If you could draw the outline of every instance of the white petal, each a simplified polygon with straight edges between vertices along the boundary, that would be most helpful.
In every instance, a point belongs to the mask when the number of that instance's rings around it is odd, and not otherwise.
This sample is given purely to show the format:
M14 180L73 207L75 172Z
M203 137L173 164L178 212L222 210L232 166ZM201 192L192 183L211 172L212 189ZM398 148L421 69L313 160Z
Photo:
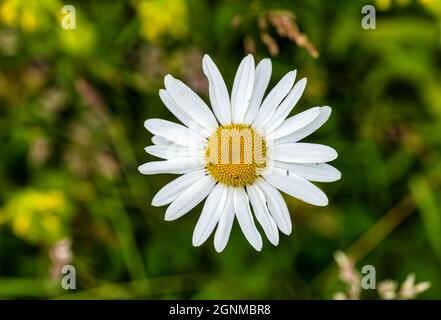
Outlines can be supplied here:
M204 73L208 79L209 83L209 95L212 108L215 115L221 124L225 125L231 123L231 108L229 94L225 83L220 72L215 64L210 57L206 54L203 58L203 69Z
M166 211L165 216L165 221L171 221L179 218L188 212L196 206L207 197L207 195L211 192L215 185L215 181L211 177L210 175L206 175L200 179L195 183L189 187L174 200L169 206Z
M308 136L314 132L324 124L329 118L331 113L331 109L328 105L320 108L320 115L313 121L305 127L287 136L280 139L276 140L276 143L280 143L295 142L299 141Z
M184 111L173 99L167 90L161 89L159 92L160 97L164 104L175 117L181 121L184 125L197 133L202 136L207 137L211 135L212 131L206 129L199 124Z
M204 159L204 153L203 149L193 148L181 146L171 145L152 145L154 146L149 146L144 149L148 154L164 159L188 158L197 158Z
M227 196L225 202L225 206L223 207L215 234L214 241L214 245L217 252L222 252L228 242L234 219L235 214L234 210L233 199L233 189L229 187L227 189Z
M148 131L155 135L162 137L177 144L185 146L197 146L201 145L203 146L208 142L205 138L198 134L194 131L182 125L169 121L161 119L149 119L144 122L144 125Z
M269 140L274 140L288 135L296 131L301 129L309 124L313 121L319 116L320 112L320 107L314 107L291 117L284 121L278 128L267 135L266 138Z
M162 206L170 203L176 199L180 194L193 184L200 179L205 176L205 169L189 172L175 179L169 183L159 190L152 200L152 206Z
M265 197L263 193L258 186L254 184L255 185L248 185L246 189L255 215L260 224L269 240L272 244L277 246L279 242L279 236L277 226L275 222L271 216L266 205Z
M170 95L173 99L190 117L201 125L209 131L213 131L217 128L218 124L213 114L205 102L191 89L187 86L181 81L174 78L170 75L167 75L164 80L165 86Z
M174 159L162 161L156 161L145 163L137 168L143 174L149 175L165 173L176 174L181 174L203 168L205 164L197 159L191 158L185 159Z
M192 118L177 104L166 90L162 89L159 90L159 95L162 101L169 111L180 121L186 126L189 127L192 121Z
M272 117L265 126L266 132L271 132L277 128L286 118L295 106L302 95L305 88L307 82L306 78L303 78L297 82L291 90L289 94L279 106Z
M193 234L192 242L195 247L202 245L212 233L215 227L218 222L226 203L227 191L228 189L225 185L218 183L210 194L205 202L204 206L195 228Z
M263 192L264 193L268 208L272 216L278 227L283 233L287 235L291 234L292 230L292 224L288 208L282 196L278 190L261 178L256 179L256 183Z
M251 100L250 105L245 114L244 123L251 124L255 118L257 114L270 80L272 71L271 59L262 59L257 66L255 72L255 77Z
M318 206L326 206L328 203L328 199L326 195L320 189L310 182L304 178L297 175L293 173L290 173L280 169L274 168L269 174L263 173L264 179L278 189L286 193L307 203Z
M322 182L332 182L341 179L341 174L339 170L328 164L324 163L315 163L301 164L275 161L274 166L281 169L286 170L303 177L311 181Z
M253 247L258 251L260 251L262 247L262 240L260 235L254 223L250 208L249 201L248 197L243 187L239 187L234 189L234 207L236 214L237 219L242 230L246 238Z
M233 84L231 99L232 117L232 123L240 123L242 122L250 102L254 84L254 79L255 71L254 60L253 56L250 54L244 58L239 66Z
M169 145L173 144L173 142L166 139L162 137L158 136L152 136L151 140L153 144L158 145Z
M266 123L272 116L276 109L291 89L295 81L296 75L296 71L292 71L287 73L269 93L263 102L259 110L255 119L252 123L254 127L258 129L262 129Z
M338 155L336 151L332 148L328 146L318 144L306 143L287 143L283 144L275 144L273 150L268 149L268 157L274 160L297 163L313 163L328 162L336 159Z

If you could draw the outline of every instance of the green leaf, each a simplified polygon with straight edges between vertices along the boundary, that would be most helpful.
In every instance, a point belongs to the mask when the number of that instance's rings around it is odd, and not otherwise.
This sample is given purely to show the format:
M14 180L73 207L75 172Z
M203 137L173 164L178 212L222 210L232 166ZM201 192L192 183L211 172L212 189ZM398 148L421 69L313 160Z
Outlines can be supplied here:
M410 188L418 209L419 209L428 238L437 256L441 260L441 212L436 200L436 198L426 178L423 177L418 179L413 179L410 183Z

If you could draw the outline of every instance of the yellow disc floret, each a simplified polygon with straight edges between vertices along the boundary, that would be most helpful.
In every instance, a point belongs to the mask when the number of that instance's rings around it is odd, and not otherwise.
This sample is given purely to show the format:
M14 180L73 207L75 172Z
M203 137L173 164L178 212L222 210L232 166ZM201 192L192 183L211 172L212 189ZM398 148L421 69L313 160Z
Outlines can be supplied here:
M266 146L262 136L248 125L242 124L229 124L231 125L221 126L209 137L207 146L205 152L207 170L216 181L231 186L245 186L253 183L266 165Z

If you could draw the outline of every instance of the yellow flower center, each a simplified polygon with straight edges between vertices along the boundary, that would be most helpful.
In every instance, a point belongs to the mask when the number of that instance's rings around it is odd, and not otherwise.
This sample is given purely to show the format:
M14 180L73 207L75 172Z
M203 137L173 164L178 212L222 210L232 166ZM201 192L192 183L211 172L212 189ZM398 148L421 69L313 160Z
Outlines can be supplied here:
M242 124L232 124L218 127L214 133L209 137L207 146L205 150L206 162L206 168L213 178L218 182L231 186L245 186L253 183L260 174L266 165L266 145L263 137L248 125Z

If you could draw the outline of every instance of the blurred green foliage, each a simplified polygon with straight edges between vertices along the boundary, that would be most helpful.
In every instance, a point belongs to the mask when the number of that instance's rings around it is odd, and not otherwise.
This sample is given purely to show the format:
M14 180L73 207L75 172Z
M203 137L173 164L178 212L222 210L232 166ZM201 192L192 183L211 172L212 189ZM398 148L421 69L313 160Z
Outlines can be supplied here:
M330 298L342 288L332 254L338 250L346 251L359 265L370 264L376 267L378 278L402 280L411 272L433 284L422 298L441 298L441 60L440 51L441 0L325 1L235 1L193 0L71 1L76 9L76 30L64 30L60 25L62 2L58 0L0 0L0 298L293 298ZM140 176L137 166L154 158L143 153L150 137L143 127L144 119L156 117L174 120L157 96L167 72L182 79L207 100L207 83L201 69L202 54L209 53L219 66L230 88L238 64L247 50L253 52L257 60L273 54L273 84L287 71L298 68L299 77L308 77L308 87L295 112L316 105L331 105L333 113L328 123L308 140L333 146L340 154L334 164L343 174L342 181L321 186L330 197L330 205L324 208L308 206L293 198L286 197L295 225L291 237L282 237L278 248L266 242L260 254L249 247L236 224L226 250L218 255L209 241L201 248L191 247L191 236L201 206L176 222L163 222L164 209L149 205L154 193L172 179L172 175ZM70 292L60 289L59 279L49 271L64 261L76 265L78 290ZM300 33L307 36L306 44L282 35L270 22L273 12L288 14ZM373 3L377 9L377 25L375 31L361 28L361 6ZM57 254L61 239L71 239L73 257ZM321 55L312 58L314 48Z

